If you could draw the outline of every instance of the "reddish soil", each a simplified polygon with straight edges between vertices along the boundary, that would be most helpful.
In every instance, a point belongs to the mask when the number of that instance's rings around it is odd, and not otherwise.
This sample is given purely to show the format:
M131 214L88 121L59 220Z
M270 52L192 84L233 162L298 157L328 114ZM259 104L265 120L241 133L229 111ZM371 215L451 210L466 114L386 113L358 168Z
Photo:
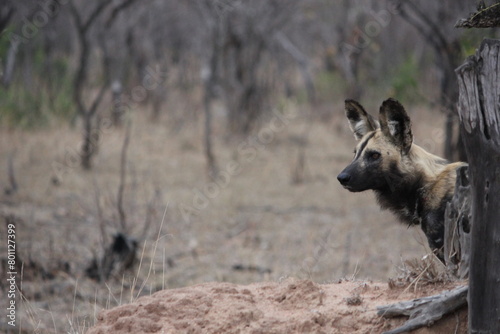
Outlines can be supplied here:
M389 288L387 284L370 282L350 281L328 284L318 284L308 280L288 279L282 282L269 282L241 285L226 283L207 283L184 288L165 290L138 299L133 303L100 312L95 326L89 330L87 334L159 333L348 333L356 334L369 333L381 333L404 324L405 318L385 319L377 315L375 307L401 301L439 293L446 289L452 289L454 285L430 285L409 291L399 288ZM413 333L467 333L467 319L466 310L464 309L440 320L431 327L419 329Z

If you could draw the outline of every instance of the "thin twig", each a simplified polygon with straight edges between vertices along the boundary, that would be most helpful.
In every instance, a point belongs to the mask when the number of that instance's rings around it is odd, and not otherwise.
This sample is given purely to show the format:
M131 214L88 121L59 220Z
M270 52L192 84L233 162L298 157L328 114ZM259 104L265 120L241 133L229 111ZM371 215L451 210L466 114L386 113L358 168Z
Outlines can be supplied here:
M109 17L106 21L105 27L108 29L112 26L116 18L120 12L133 4L137 0L127 0L122 3L113 8L113 9Z
M131 123L128 121L125 136L121 153L120 168L120 180L117 197L117 206L119 217L120 226L123 233L126 233L126 215L123 206L123 197L126 179L126 158L127 150L130 140Z
M159 241L161 240L161 234L163 227L169 203L167 203L165 207L165 208L160 226L158 230L157 238L156 239L154 243L153 251L153 255L151 257L150 264L147 276L146 277L137 294L137 298L139 297L146 284L150 277L153 265L154 257L155 257Z

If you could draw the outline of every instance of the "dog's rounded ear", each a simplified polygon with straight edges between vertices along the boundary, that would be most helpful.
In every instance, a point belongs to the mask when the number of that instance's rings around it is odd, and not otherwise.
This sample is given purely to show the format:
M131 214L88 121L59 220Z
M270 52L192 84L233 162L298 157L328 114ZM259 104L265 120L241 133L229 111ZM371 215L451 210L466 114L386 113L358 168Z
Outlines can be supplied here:
M359 140L366 134L377 129L378 125L371 115L368 114L364 109L358 102L354 100L349 99L345 101L345 108L346 116L349 122L350 127L354 134L356 140Z
M410 149L413 139L411 128L411 121L404 108L397 100L390 98L383 102L380 108L379 120L381 129L384 135L390 139L395 145L399 147L405 155Z

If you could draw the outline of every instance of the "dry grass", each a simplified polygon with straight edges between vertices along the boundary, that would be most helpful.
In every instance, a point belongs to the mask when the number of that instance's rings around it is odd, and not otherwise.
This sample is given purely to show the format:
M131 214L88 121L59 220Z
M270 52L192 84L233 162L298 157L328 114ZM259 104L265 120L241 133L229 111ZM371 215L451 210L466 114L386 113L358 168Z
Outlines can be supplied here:
M432 254L429 254L420 259L418 258L413 258L403 261L402 265L397 267L398 275L394 278L389 278L388 283L390 288L405 287L404 292L411 289L416 290L420 287L433 284L449 283L454 280L448 273L445 266Z
M223 125L216 128L215 150L219 165L224 168L230 161L238 161L242 168L189 222L185 220L180 209L181 205L192 205L197 192L212 186L212 180L206 178L201 135L202 123L197 121L173 128L170 118L154 124L132 115L133 128L128 155L128 172L124 196L124 207L132 236L145 238L140 240L141 265L119 277L115 277L104 285L85 278L84 270L93 256L102 251L100 224L104 224L106 233L110 235L118 230L118 216L116 208L116 192L118 188L120 152L125 131L112 129L101 136L103 141L93 170L87 173L73 167L64 176L60 185L54 185L52 163L63 161L67 152L79 148L80 131L63 125L36 132L4 131L0 134L0 184L8 185L7 156L15 150L14 167L20 190L13 196L1 195L0 215L14 215L18 220L17 237L19 258L26 262L30 260L52 274L51 278L37 277L28 266L24 268L22 308L19 314L22 328L47 333L83 333L95 320L100 309L112 307L164 288L173 288L210 281L246 283L290 277L310 278L318 282L328 282L351 276L380 280L396 274L395 269L401 258L420 257L428 251L421 244L422 232L399 225L390 213L381 212L371 193L351 194L338 185L336 175L350 161L354 142L342 115L342 105L336 105L331 122L315 121L303 111L259 150L250 163L237 153L239 145L248 138L224 140ZM415 137L427 140L432 133L436 139L442 127L441 114L411 109ZM143 231L148 209L151 221L150 229ZM300 164L305 168L297 171L297 157L302 155ZM439 144L431 150L439 154ZM214 123L222 124L222 117Z

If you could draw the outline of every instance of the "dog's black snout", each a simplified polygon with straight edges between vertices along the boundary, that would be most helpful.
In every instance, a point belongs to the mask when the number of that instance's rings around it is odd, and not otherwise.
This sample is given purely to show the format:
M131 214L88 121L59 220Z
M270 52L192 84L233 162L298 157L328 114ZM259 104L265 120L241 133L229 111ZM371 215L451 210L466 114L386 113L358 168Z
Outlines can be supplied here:
M348 174L344 172L341 172L337 177L338 181L343 185L346 185L349 181L351 179L351 175Z

